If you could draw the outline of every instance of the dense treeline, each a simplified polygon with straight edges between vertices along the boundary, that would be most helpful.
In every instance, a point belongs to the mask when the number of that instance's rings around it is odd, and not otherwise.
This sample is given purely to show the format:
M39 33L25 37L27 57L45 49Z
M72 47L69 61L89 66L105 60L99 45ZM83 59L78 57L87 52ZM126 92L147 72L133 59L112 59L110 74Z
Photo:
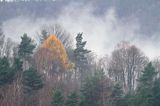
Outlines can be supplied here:
M125 41L120 42L115 48L110 57L106 56L98 60L90 50L85 48L87 42L83 40L83 33L78 33L75 38L76 45L74 47L73 43L73 39L67 31L63 29L60 25L53 25L52 27L48 26L41 29L41 33L37 34L39 42L37 43L26 34L22 35L20 43L14 42L10 39L5 38L2 29L0 32L0 106L159 106L160 92L160 76L159 78L160 63L159 59L151 60L148 59L139 48Z

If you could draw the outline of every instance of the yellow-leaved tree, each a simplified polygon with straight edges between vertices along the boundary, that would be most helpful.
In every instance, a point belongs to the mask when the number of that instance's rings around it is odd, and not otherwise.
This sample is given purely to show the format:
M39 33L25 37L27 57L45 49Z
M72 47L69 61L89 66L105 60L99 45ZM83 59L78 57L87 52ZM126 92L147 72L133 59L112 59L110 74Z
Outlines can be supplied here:
M53 89L58 87L58 86L62 85L63 81L65 81L66 77L66 75L70 73L69 69L70 70L71 70L73 66L70 62L68 58L68 56L65 48L62 42L54 35L50 35L39 47L37 51L35 52L34 57L35 64L37 68L38 71L44 75L45 81L45 85L42 89L40 93L38 99L39 97L40 104L43 106L50 106L50 104L52 99L52 95Z
M68 56L64 47L64 46L60 40L54 35L50 35L44 42L43 41L42 48L48 49L51 53L51 57L53 60L54 61L59 61L61 65L64 69L68 69L72 68L72 65L69 63Z
M61 41L54 35L50 35L41 45L39 49L38 49L36 54L35 55L36 61L35 61L37 66L41 69L47 71L52 70L58 72L66 70L70 70L73 66L69 61L68 56L66 52L65 48Z

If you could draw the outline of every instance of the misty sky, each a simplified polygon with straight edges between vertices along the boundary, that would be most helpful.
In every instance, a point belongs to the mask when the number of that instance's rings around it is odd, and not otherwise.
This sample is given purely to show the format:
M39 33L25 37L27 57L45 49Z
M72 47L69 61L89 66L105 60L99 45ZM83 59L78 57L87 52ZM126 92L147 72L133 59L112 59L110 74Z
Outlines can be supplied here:
M34 38L36 34L39 30L41 26L45 25L51 25L57 23L61 24L74 38L78 32L84 32L84 39L88 41L87 44L87 48L92 50L95 53L100 56L102 56L106 54L110 54L113 50L117 43L123 40L129 41L134 44L141 49L145 54L151 58L155 57L160 56L160 13L160 0L78 0L57 0L56 4L57 3L59 7L54 10L56 14L47 13L53 17L45 17L45 16L33 18L36 13L33 13L32 16L24 14L17 15L2 22L3 29L5 34L9 37L13 38L15 40L19 40L23 33L27 33ZM44 8L44 10L48 10Z

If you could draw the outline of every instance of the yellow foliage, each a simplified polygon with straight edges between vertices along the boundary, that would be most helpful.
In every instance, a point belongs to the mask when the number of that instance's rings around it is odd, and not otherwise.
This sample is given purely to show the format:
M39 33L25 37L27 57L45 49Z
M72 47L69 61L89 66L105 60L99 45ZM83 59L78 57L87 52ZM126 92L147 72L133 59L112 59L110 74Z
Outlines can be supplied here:
M60 61L60 62L63 67L63 68L67 69L71 69L73 66L73 65L69 63L68 56L64 47L64 46L60 40L54 35L50 35L43 43L41 46L41 48L43 48L47 49L51 52L51 56L50 59L51 57L54 61L58 61L56 60Z

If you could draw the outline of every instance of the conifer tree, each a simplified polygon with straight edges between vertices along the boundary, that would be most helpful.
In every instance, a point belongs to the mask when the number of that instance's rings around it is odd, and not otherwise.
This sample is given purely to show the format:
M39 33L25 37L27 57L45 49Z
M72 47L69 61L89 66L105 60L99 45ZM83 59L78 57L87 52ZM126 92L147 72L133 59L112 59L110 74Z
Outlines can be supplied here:
M36 101L37 103L36 97L35 97L37 93L37 91L41 89L43 87L43 83L41 75L39 75L37 71L35 69L31 68L29 68L29 69L23 72L23 80L22 84L23 82L24 94L24 101L23 101L25 106L35 106L37 105Z
M42 29L40 36L39 34L40 43L43 43L49 36L48 32L44 29Z
M154 100L153 104L154 102L153 106L159 106L160 104L160 78L159 78L155 80L153 90Z
M103 103L97 102L102 100L100 100L101 98L101 94L105 92L101 91L100 85L101 87L103 83L100 82L103 82L104 78L104 74L103 70L99 70L95 72L94 76L89 76L91 77L86 78L82 85L81 91L80 106L102 106L100 105Z
M78 106L79 104L79 98L76 92L72 92L68 97L66 102L66 106Z
M33 41L29 36L28 38L27 34L24 34L21 38L21 42L18 49L18 54L19 58L23 61L23 67L24 65L23 70L25 70L29 69L29 61L31 57L31 56L33 53L33 51L36 46L33 42Z
M126 106L126 104L124 100L124 94L121 86L118 82L116 85L115 83L115 87L114 85L112 92L112 95L111 95L114 102L115 106Z
M4 97L6 93L5 88L6 90L6 85L10 84L10 82L11 84L13 80L15 75L15 70L14 70L10 67L9 60L5 57L1 58L0 59L0 102L2 98L3 100L3 96Z
M52 105L53 106L64 106L64 97L61 90L56 90L53 92Z
M29 37L28 37L26 33L21 37L21 42L19 46L19 50L18 53L20 57L20 58L25 59L26 59L32 55L30 54L32 54L34 49L36 46L33 42L33 40Z
M42 88L43 87L43 83L41 75L38 74L40 73L36 72L38 71L33 68L29 68L29 69L23 72L23 82L24 88L27 94L28 93L29 93L33 91L36 91Z
M22 70L22 66L23 62L18 58L14 57L14 62L12 66L12 71L13 69L16 73L17 72Z
M156 73L155 69L152 65L152 63L149 63L145 68L145 70L144 70L142 75L138 81L139 81L139 83L136 94L134 100L134 102L135 106L153 106L153 104L154 100L153 102L154 96L153 90L154 84L154 80Z
M12 82L15 74L14 70L12 70L10 66L9 61L6 57L2 57L4 58L0 58L0 87L4 85Z
M78 33L76 37L76 49L74 50L75 60L75 64L77 69L75 70L78 70L79 75L80 73L80 77L81 81L83 76L84 78L86 75L87 67L88 63L87 59L86 54L88 54L90 51L84 48L87 42L86 41L82 41L83 37L82 38L82 33Z

